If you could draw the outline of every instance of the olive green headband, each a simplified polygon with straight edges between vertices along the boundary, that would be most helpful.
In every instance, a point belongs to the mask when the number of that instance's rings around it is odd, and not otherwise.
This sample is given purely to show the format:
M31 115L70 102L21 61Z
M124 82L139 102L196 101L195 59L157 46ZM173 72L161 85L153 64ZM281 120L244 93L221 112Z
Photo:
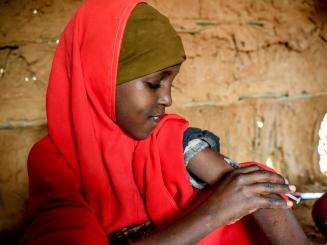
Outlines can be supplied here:
M150 5L142 3L136 6L129 17L126 27L121 47L118 67L117 84L119 84L130 81L135 79L161 70L181 63L185 60L185 53L181 39L173 28L168 19L152 7Z

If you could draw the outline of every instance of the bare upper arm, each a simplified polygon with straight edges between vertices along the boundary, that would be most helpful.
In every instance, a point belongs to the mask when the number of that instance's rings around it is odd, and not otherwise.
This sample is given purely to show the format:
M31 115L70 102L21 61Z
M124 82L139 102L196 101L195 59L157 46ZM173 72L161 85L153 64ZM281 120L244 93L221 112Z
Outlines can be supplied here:
M224 156L218 153L210 148L206 148L200 152L195 156L191 159L187 167L187 169L199 178L210 185L215 183L226 173L232 170L233 168L226 164L224 160Z

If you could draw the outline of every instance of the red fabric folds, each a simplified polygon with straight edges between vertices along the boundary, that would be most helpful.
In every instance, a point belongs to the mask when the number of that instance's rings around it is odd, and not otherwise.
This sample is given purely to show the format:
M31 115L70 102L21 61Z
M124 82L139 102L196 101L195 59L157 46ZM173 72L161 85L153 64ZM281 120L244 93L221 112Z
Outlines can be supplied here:
M191 186L184 166L182 136L188 124L186 120L176 115L165 116L151 135L145 140L135 141L122 132L115 123L115 93L118 58L125 25L130 13L139 0L88 0L79 9L67 26L60 39L53 61L47 93L47 102L48 136L35 144L30 153L28 161L30 188L29 206L27 215L28 223L22 242L33 244L107 244L106 236L112 232L126 226L143 223L150 219L160 226L186 209L195 194ZM235 226L237 233L243 229Z

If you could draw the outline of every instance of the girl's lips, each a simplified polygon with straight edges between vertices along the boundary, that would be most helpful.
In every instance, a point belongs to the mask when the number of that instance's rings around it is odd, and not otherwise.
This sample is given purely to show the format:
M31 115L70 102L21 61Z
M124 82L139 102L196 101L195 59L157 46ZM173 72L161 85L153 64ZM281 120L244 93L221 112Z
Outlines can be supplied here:
M154 115L149 116L150 121L155 124L159 123L161 119L165 114L165 112L158 112L154 113Z
M161 116L152 116L150 117L153 122L158 123L160 120Z

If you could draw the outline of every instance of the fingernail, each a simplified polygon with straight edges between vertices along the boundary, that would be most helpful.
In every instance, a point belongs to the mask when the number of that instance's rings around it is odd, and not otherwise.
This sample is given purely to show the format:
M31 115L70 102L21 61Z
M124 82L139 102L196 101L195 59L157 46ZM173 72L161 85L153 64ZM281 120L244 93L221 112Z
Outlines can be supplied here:
M293 202L288 200L287 201L287 205L288 207L292 207L293 206Z
M289 184L289 182L285 177L284 180L285 184Z
M289 189L293 192L297 191L296 190L296 186L292 185L289 185Z

